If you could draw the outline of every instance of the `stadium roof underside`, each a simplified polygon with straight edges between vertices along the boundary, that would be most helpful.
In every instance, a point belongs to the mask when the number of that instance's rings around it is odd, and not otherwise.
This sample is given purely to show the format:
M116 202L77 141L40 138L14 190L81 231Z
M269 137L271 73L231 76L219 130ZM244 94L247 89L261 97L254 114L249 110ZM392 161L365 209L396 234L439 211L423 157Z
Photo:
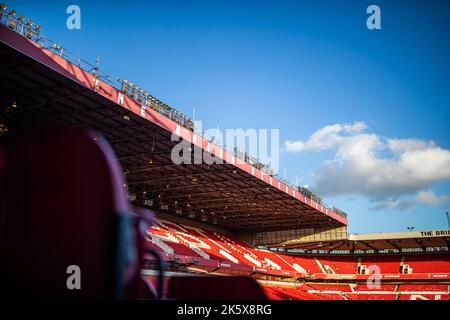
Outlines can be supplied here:
M127 186L134 205L153 207L159 210L167 205L165 212L187 216L191 213L191 218L232 230L266 231L299 228L341 227L347 224L347 219L305 197L293 189L246 163L237 163L235 157L211 144L206 140L150 108L143 111L141 105L130 97L121 95L120 91L98 78L0 24L0 96L1 110L0 119L11 133L34 127L55 127L64 126L95 129L104 135L114 149L126 176ZM170 158L172 147L179 142L171 141L173 131L185 140L227 160L224 164L189 164L175 165Z
M281 247L287 250L291 249L332 251L335 250L355 251L359 250L364 251L373 250L377 251L382 250L387 250L420 249L425 250L428 248L450 248L450 229L448 230L441 230L393 233L363 234L359 235L355 234L350 235L348 239L337 241L308 242L288 241L282 244L274 245L269 247Z

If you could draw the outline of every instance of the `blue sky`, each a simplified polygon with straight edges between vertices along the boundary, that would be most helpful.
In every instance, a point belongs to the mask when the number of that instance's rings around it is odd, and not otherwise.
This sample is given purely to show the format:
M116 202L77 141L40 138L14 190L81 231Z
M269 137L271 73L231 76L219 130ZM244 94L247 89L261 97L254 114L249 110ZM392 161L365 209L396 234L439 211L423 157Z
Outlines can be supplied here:
M8 5L43 26L42 33L89 61L101 57L101 69L115 76L129 79L169 104L190 115L196 106L196 119L203 119L204 127L237 128L280 128L280 173L286 169L288 179L294 182L297 174L302 183L327 194L325 201L348 212L351 233L403 231L410 225L419 230L447 228L444 212L449 209L450 181L445 169L448 163L450 106L450 40L447 22L450 3L446 1L220 1L130 1L125 2L103 1L8 1ZM360 163L361 154L350 154L342 142L320 147L304 144L294 152L285 148L285 141L306 143L314 132L332 124L342 124L341 131L324 139L352 137L356 140L369 136L377 141L376 147L368 151L378 163L370 177L350 169L352 163ZM75 3L81 7L82 30L67 30L66 25L66 7ZM381 30L367 30L366 25L366 9L372 3L381 7ZM380 174L381 181L385 177L380 172L406 175L380 184L387 190L393 190L392 194L382 194L374 187L364 187ZM415 181L409 176L400 160L407 156L413 157L422 151ZM336 182L318 178L325 168L341 178L344 192L340 193L328 186ZM390 141L412 141L407 151L390 148ZM364 129L353 133L343 128L356 122L364 122ZM386 172L383 160L392 167L392 171ZM390 186L403 178L402 185Z

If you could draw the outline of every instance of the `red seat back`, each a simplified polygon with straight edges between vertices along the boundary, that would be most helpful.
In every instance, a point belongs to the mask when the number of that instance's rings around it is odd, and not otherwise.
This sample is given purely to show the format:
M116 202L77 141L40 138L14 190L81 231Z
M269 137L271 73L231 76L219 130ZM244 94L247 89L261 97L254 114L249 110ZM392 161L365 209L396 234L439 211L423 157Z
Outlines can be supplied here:
M124 181L112 150L101 136L90 131L66 130L37 131L6 142L0 150L0 296L7 297L82 298L123 298L126 284L136 278L139 271L129 208L124 189ZM69 290L66 284L69 275L66 271L70 265L77 265L81 271L81 290Z

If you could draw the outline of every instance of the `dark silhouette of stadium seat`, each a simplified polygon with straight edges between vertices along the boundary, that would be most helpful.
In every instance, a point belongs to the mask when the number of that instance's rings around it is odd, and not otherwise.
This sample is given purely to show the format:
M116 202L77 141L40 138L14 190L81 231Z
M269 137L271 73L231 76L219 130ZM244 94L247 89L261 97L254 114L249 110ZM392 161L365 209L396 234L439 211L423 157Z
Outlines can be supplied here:
M142 250L140 233L136 232L139 218L131 212L125 193L122 175L112 150L101 136L91 131L64 129L28 133L4 142L0 149L0 298L101 298L111 299L152 297L140 276ZM81 287L77 289L77 278Z
M265 300L266 298L263 290L257 282L252 278L240 276L183 276L171 277L168 286L168 299L187 300Z

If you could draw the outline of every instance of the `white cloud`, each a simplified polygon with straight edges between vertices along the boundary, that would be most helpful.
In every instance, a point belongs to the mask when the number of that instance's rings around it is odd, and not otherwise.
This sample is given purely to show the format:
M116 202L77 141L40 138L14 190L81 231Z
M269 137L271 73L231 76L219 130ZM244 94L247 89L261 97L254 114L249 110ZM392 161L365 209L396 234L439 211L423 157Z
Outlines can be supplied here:
M390 199L379 202L379 203L370 209L374 210L387 209L392 209L396 208L403 211L411 208L415 206L420 205L434 206L444 204L448 202L450 198L445 195L438 195L434 194L430 189L425 191L421 191L417 193L414 197L406 198L408 199L398 200Z
M318 130L314 133L311 136L306 142L298 141L286 141L286 150L289 152L296 152L309 150L318 151L323 150L330 149L341 141L341 137L337 134L342 133L356 133L360 132L366 128L366 124L363 122L356 122L353 124L337 124L326 126Z
M449 199L449 197L444 195L439 196L435 195L432 191L422 191L418 193L419 194L415 197L415 201L420 204L437 205L446 203Z
M347 194L360 194L385 207L401 207L407 204L423 204L430 205L448 201L447 197L437 196L429 190L433 183L450 179L450 151L437 146L433 141L427 141L416 139L391 139L367 132L367 125L363 122L356 122L352 124L337 124L326 126L316 131L305 141L286 141L285 145L287 152L298 152L332 150L335 154L334 158L324 163L321 168L314 173L314 181L312 189L322 196L335 196ZM416 198L407 203L394 200L405 195L413 195L417 194Z

